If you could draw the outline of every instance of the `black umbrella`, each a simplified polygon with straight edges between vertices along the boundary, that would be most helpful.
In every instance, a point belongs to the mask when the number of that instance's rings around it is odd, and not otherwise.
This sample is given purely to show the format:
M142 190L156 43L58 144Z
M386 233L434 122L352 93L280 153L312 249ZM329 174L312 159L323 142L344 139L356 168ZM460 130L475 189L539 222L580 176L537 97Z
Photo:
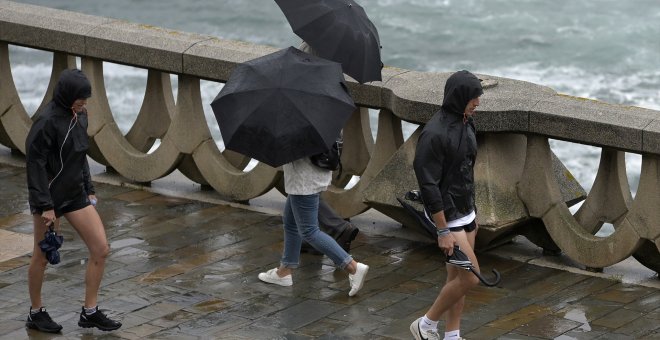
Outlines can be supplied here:
M339 64L328 60L310 55L292 47L243 63L235 68L226 84L211 104L221 132L226 148L256 159L274 167L305 157L324 152L336 141L342 128L356 108L350 96Z
M341 63L344 72L361 83L378 80L382 80L381 75L382 64L380 54L381 46L377 29L367 16L363 8L352 0L275 0L288 20L294 32L311 46L321 57Z
M478 278L484 285L489 286L495 286L500 283L501 279L501 275L496 269L492 269L492 271L495 275L495 279L492 281L487 281L479 272L475 270L472 263L469 258L465 253L461 251L459 246L455 245L451 256L447 256L446 263L460 267L471 272L478 277Z
M53 228L53 222L49 226L49 230L45 232L44 240L40 241L38 244L41 250L44 252L47 259L50 264L58 264L60 261L60 255L58 249L62 246L63 242L63 236L57 234Z
M417 222L422 226L422 228L431 239L436 240L437 238L437 234L435 225L427 218L423 212L417 209L403 200L397 197L398 201L406 211L409 214L414 217Z

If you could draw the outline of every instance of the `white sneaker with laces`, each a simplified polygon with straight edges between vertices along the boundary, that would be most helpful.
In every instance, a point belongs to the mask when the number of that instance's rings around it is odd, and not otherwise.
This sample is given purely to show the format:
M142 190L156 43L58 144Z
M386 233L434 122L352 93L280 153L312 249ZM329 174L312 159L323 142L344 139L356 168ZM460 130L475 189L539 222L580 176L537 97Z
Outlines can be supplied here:
M440 336L437 330L430 330L425 332L420 329L420 323L422 318L420 317L414 321L410 326L410 330L412 334L416 340L441 340Z
M357 293L363 286L369 267L368 265L358 262L355 274L349 274L348 276L351 288L349 292L349 296L353 296L357 294Z
M263 272L258 274L258 278L262 281L269 283L276 284L282 286L292 286L293 283L291 274L281 277L277 273L277 268L274 268L264 273Z

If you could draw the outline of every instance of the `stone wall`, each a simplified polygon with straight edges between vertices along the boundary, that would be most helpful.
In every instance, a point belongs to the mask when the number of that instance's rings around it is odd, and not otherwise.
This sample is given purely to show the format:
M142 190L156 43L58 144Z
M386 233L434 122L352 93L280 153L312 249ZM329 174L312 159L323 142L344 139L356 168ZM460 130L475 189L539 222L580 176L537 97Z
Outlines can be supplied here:
M660 112L636 107L617 105L558 94L550 88L526 82L480 74L485 90L477 119L479 154L476 165L477 195L480 227L479 246L484 247L504 241L516 234L523 234L548 251L561 251L585 266L598 268L614 264L632 255L649 268L660 271ZM94 94L87 105L91 115L88 132L91 142L90 156L131 181L148 182L164 177L177 169L195 182L210 186L223 196L238 201L247 201L281 185L281 171L262 164L246 172L249 159L233 152L219 150L209 131L200 94L200 79L225 82L235 66L242 62L273 52L274 48L89 15L0 0L0 144L24 153L24 141L35 115L24 110L12 79L8 45L18 45L53 52L52 78L42 103L49 101L56 78L62 69L76 67L75 57L81 57L81 67L92 83ZM401 121L422 125L438 109L442 99L442 87L449 74L420 72L384 67L382 82L359 84L349 79L350 92L359 108L345 127L344 173L323 196L346 218L374 208L413 229L417 228L415 221L401 208L395 198L416 187L411 164L418 132L404 140ZM124 136L115 122L105 91L103 62L118 63L148 69L148 75L143 104L130 131ZM593 188L587 194L551 151L547 138L563 140L602 147L601 161ZM625 151L640 154L643 160L639 190L633 200L625 173ZM379 110L377 138L372 137L368 108ZM606 237L594 236L603 223L613 223L616 232ZM179 76L176 106L170 80L170 73ZM584 203L574 215L569 211L568 206L585 199ZM360 178L350 189L346 186L354 175ZM155 151L148 153L158 139L161 143Z

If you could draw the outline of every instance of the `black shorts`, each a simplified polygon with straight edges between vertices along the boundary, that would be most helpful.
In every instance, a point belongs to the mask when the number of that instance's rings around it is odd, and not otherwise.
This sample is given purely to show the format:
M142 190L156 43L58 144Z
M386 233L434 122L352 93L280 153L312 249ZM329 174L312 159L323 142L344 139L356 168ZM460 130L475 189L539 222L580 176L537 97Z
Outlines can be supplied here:
M67 213L79 210L84 208L91 204L89 200L88 195L83 194L69 201L68 200L65 204L57 206L54 210L57 218L62 216ZM33 215L36 214L40 215L44 212L42 209L34 207L30 204L30 210Z
M451 230L449 231L456 232L464 231L467 233L471 232L476 230L477 226L476 221L476 217L472 222L468 224L463 226L454 227L448 228Z

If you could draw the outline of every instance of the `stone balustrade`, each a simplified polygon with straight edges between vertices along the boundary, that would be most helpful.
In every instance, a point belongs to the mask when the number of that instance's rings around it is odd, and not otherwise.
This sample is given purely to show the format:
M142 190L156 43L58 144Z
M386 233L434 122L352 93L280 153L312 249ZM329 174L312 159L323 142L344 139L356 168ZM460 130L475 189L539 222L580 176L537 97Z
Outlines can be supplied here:
M526 82L480 74L485 90L477 118L479 153L475 170L480 229L478 246L485 247L502 242L517 234L522 234L549 252L562 252L587 267L600 268L617 263L632 255L645 266L660 272L660 112L631 106L617 105L559 94L550 88ZM55 82L61 70L76 67L76 57L81 57L81 67L92 83L93 96L87 103L91 113L88 132L91 143L90 156L96 161L113 169L130 181L149 182L166 176L176 169L195 182L213 187L221 196L238 201L247 201L281 186L282 172L262 163L246 171L249 158L227 150L221 151L213 139L203 112L200 84L201 79L224 83L237 64L273 52L276 48L176 31L119 20L0 0L0 143L24 154L24 140L36 114L26 112L13 82L8 45L16 45L53 52L51 80L41 106L50 100ZM427 73L384 67L382 82L359 84L349 79L350 92L359 107L344 130L343 173L323 196L342 216L351 217L373 208L411 228L417 225L403 210L395 199L417 187L411 165L419 130L405 140L401 121L422 125L439 107L447 73ZM127 134L122 134L115 121L105 91L103 62L125 64L149 70L144 99L134 124ZM601 160L593 187L587 194L553 153L548 142L549 138L602 147ZM639 188L633 200L627 179L624 156L626 152L641 154L642 162ZM378 109L377 136L372 137L369 109ZM594 236L604 223L614 224L615 232L605 237ZM178 75L178 88L175 102L169 74ZM586 200L574 215L568 208L580 200ZM360 179L351 188L346 186L355 175ZM150 152L156 141L160 141L159 147Z

